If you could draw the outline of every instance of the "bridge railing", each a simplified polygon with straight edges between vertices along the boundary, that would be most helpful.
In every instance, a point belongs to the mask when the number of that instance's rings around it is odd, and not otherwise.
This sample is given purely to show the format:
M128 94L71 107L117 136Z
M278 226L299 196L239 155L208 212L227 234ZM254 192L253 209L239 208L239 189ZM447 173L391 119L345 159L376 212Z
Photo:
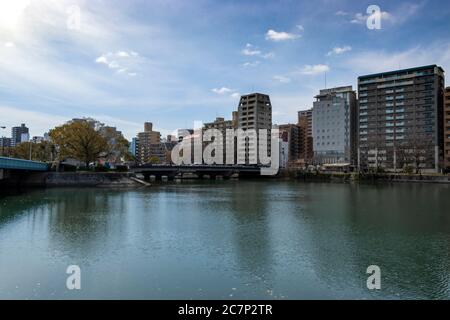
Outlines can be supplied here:
M49 169L49 165L47 163L25 160L21 159L11 158L0 157L0 169L19 170L41 171L46 171Z

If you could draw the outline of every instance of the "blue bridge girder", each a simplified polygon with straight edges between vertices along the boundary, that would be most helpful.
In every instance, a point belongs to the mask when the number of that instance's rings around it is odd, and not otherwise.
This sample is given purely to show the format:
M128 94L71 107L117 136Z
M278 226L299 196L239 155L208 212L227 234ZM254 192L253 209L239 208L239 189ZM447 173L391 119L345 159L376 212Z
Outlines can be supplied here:
M12 158L0 157L0 169L18 171L48 171L49 167L47 163L32 161L20 159Z

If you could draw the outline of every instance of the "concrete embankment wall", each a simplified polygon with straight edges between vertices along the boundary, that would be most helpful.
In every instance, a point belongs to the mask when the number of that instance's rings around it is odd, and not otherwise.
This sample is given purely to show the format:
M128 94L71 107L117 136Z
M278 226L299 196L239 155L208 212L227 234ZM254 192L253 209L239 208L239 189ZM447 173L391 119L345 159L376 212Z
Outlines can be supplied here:
M66 172L62 173L54 172L45 172L41 173L36 173L20 174L3 181L0 186L7 187L78 187L82 186L91 187L124 187L143 186L135 180L135 175L131 173L123 173L107 172L103 173L83 172Z
M413 174L409 175L405 174L372 174L342 173L308 173L297 171L289 171L284 173L280 176L287 178L315 182L373 182L388 183L392 182L401 183L427 183L450 184L450 175L419 175Z

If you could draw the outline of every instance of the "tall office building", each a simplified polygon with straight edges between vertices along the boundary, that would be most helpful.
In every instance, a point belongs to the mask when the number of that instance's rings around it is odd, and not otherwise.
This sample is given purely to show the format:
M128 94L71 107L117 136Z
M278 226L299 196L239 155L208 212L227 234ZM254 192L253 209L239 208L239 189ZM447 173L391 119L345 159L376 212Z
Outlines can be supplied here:
M450 169L450 87L445 88L445 93L444 126L445 128L444 133L444 166L448 169Z
M14 147L23 142L25 142L29 141L29 129L24 125L26 124L23 124L19 127L13 127L12 129L12 133L11 146Z
M301 131L302 141L301 146L302 148L300 152L300 160L306 165L311 162L314 155L313 148L313 131L312 127L313 119L313 109L307 109L309 110L299 111L298 114L298 125Z
M166 157L164 148L161 143L161 136L160 132L153 131L153 124L147 121L144 125L144 132L139 132L137 138L136 157L140 163L148 163L152 161L157 158L161 161L165 161Z
M250 130L256 130L257 136L260 129L264 129L268 131L268 139L267 143L268 147L268 154L270 157L270 137L272 126L272 107L270 98L267 94L255 93L241 96L238 108L238 129L241 129L245 131ZM241 143L238 143L237 149L239 153L244 154L245 152L245 164L249 164L252 158L256 158L258 164L260 161L257 149L249 148L248 140L245 144ZM259 146L259 137L256 137L255 141Z
M353 90L352 86L347 86L321 90L314 103L313 112L313 123L312 127L313 131L314 151L314 161L318 164L351 164L354 160L354 150L356 146L356 94Z
M134 157L136 157L137 153L137 149L138 143L137 144L138 139L136 138L132 138L131 142L129 146L129 153Z
M438 65L426 66L358 77L359 105L359 165L361 169L376 168L400 170L406 167L411 167L438 172L440 160L443 159L444 139L443 122L444 70Z

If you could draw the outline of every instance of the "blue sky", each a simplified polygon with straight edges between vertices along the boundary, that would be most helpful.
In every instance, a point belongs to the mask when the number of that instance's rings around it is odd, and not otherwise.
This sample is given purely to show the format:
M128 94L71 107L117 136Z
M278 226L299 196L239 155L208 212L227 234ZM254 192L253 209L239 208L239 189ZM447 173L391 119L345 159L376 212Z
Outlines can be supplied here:
M325 72L328 86L356 85L357 75L429 64L438 64L450 71L450 2L435 0L397 1L357 1L323 0L309 1L143 0L0 0L0 125L14 126L24 122L30 127L32 135L42 135L45 131L74 117L90 116L121 129L129 139L142 129L144 121L150 121L165 135L178 128L192 127L195 120L212 121L219 115L229 119L239 100L239 95L255 91L271 94L275 123L296 122L297 112L312 106L314 95L325 86ZM366 27L367 7L374 3L382 9L382 30L370 30Z

